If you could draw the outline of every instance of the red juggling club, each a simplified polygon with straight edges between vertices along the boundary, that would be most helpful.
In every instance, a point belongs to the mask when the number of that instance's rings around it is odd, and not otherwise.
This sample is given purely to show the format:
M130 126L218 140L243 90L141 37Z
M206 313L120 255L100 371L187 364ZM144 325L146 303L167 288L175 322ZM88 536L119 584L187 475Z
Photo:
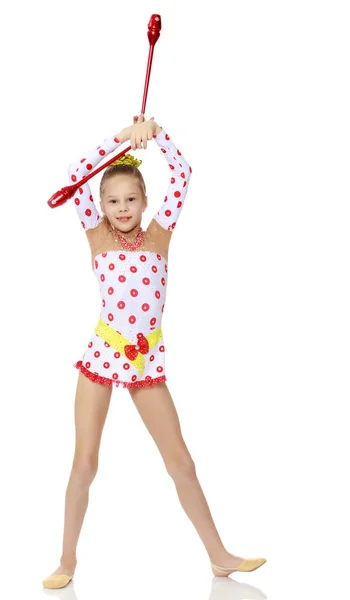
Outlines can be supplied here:
M131 145L84 177L80 181L65 187L55 193L48 201L48 204L52 209L63 204L75 194L79 187L85 183L91 178L118 158L123 155L131 149ZM150 46L149 51L145 82L143 99L142 103L141 114L145 113L146 102L148 93L149 81L153 57L154 47L160 36L161 24L161 18L159 14L153 14L148 24L148 38Z

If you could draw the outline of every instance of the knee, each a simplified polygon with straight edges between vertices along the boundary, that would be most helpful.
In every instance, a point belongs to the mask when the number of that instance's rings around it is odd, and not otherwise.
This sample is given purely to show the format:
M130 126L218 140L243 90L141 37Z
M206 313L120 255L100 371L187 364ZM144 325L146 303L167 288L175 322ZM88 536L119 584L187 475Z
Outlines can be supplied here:
M185 454L174 457L166 462L166 468L169 475L174 479L178 477L195 478L196 474L195 463L190 455Z
M96 475L98 468L98 462L95 458L89 457L75 457L74 462L73 460L72 475L76 477L82 485L90 485L94 479Z

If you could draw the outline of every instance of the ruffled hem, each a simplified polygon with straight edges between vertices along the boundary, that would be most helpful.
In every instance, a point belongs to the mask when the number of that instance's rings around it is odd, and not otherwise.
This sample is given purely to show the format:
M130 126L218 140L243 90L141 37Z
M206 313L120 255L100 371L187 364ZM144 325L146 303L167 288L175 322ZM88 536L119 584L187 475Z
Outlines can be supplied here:
M110 385L110 387L114 383L116 387L123 386L123 388L148 387L162 382L166 382L167 380L165 375L155 378L148 378L144 380L132 382L128 382L117 380L113 380L109 378L103 377L97 374L90 371L83 365L81 360L76 362L73 366L79 370L87 377L93 381L105 385Z

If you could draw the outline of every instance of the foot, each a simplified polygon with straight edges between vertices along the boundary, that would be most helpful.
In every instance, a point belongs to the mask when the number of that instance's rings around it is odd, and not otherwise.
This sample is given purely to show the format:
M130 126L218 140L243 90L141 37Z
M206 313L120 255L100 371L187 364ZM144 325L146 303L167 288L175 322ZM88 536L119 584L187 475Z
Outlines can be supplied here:
M54 575L63 574L73 576L75 571L76 566L76 562L74 563L66 563L62 562L60 565L50 576Z
M239 564L241 564L244 558L227 553L225 555L211 560L211 562L218 566L222 567L231 568L232 566L232 572L237 568ZM231 572L224 573L215 569L216 568L212 567L212 571L215 576L224 577L229 575Z
M57 581L49 579L52 577L59 575L67 575L73 577L76 567L77 561L70 561L72 562L65 561L61 561L60 565L50 576L46 577L43 583L45 587L56 587ZM67 582L61 581L63 582L59 582L59 587L65 586Z

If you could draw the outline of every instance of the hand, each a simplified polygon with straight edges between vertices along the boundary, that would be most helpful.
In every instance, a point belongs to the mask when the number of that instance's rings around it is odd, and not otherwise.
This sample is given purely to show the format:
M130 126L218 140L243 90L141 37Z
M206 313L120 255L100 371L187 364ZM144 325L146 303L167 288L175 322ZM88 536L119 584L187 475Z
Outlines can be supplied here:
M153 136L158 128L157 124L153 118L147 121L145 119L143 113L138 116L133 117L134 124L131 129L130 139L130 143L133 150L140 148L147 149L147 141L152 139Z
M144 115L140 114L139 116L134 116L133 121L134 125L124 130L124 139L130 139L130 143L133 150L140 149L147 149L147 141L151 140L156 131L160 128L154 120L154 117L146 122Z
M158 135L162 129L154 120L154 117L147 121L145 119L143 113L138 116L133 116L133 125L122 130L118 136L119 140L123 142L130 139L132 149L135 150L136 148L145 149L147 148L147 140L151 140L154 135Z

